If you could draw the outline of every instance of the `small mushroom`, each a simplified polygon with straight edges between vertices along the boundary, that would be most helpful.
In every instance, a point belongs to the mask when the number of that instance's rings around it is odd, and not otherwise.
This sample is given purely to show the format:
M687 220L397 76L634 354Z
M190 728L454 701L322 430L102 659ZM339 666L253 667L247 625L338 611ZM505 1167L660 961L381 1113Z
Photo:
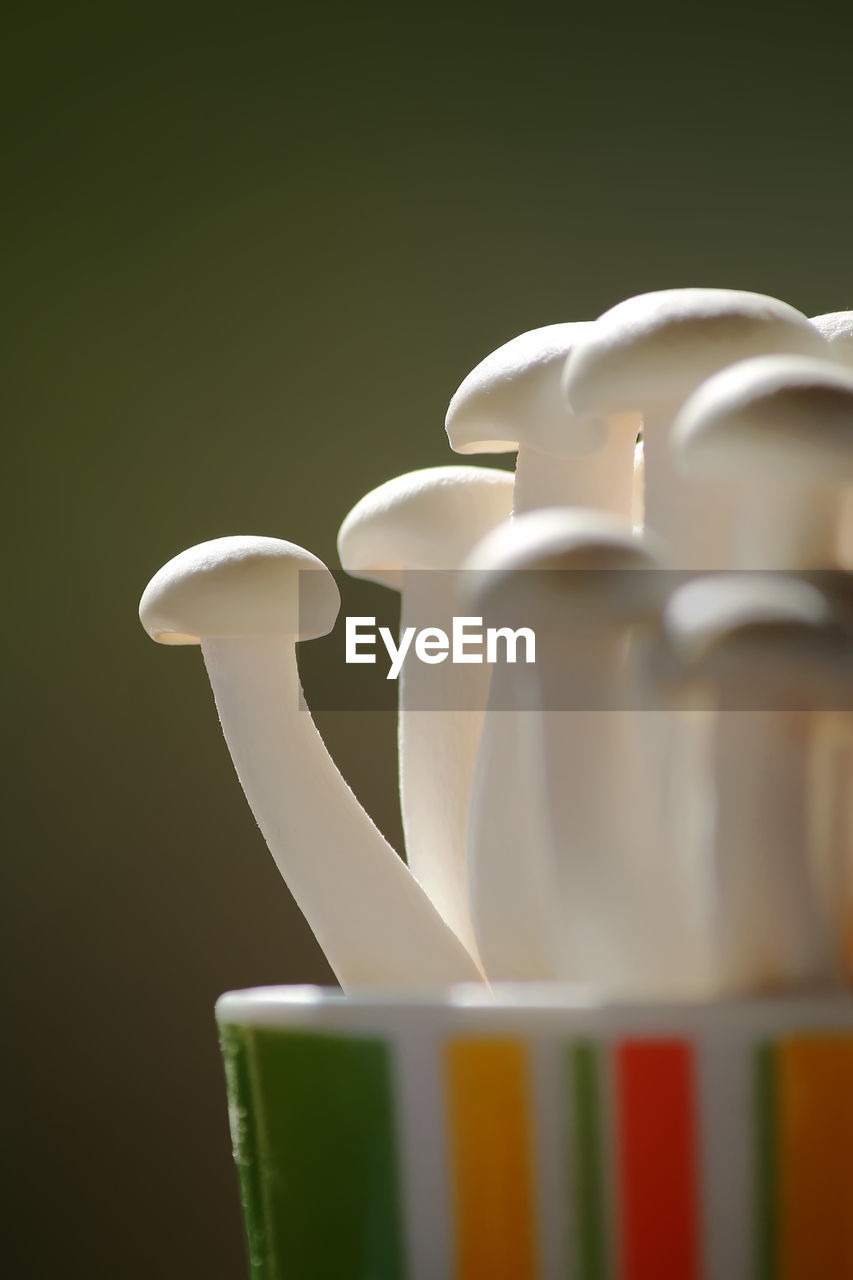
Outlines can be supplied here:
M835 568L838 564L838 541L843 489L853 478L853 372L825 359L777 356L756 358L733 365L709 379L684 405L673 427L673 448L690 476L727 481L736 491L732 563L735 568L798 571Z
M702 691L711 713L711 776L685 779L685 785L712 787L711 819L702 832L704 843L688 852L704 867L708 896L704 939L709 988L719 993L746 993L837 980L841 968L836 906L826 903L825 876L815 865L811 757L816 707L838 697L853 677L850 640L835 624L829 602L813 584L779 575L747 575L701 577L678 587L664 609L664 635L679 664L685 688Z
M830 899L844 904L843 915L848 922L846 960L848 975L853 976L853 724L849 715L822 715L818 751L819 758L816 770L823 799L821 823L824 849L822 863L826 870L827 892ZM853 369L853 311L839 311L812 317L812 322L829 344L829 358L849 369ZM837 559L843 570L853 570L853 488L847 486L842 497ZM846 873L838 884L839 851L846 856Z
M828 358L849 367L853 367L853 311L839 311L824 314L811 318L811 322L823 336L829 346Z
M317 558L292 543L261 537L240 536L213 540L188 549L164 565L148 584L140 602L140 620L150 636L163 644L200 644L229 751L250 806L278 866L343 987L389 987L434 988L479 977L477 967L393 850L384 840L336 769L308 712L301 708L295 642L326 634L334 625L340 602L334 578Z
M344 519L337 538L341 565L351 574L401 591L401 636L408 629L440 628L450 636L457 607L458 569L471 549L490 529L508 519L512 504L512 475L499 469L457 466L422 469L390 480L362 498ZM402 665L399 681L399 773L401 806L408 865L445 920L470 950L474 948L465 877L466 828L471 785L488 692L489 668L483 663L458 664L446 659L437 665L425 665L414 657Z
M445 424L451 447L458 453L473 454L517 451L514 508L517 513L550 506L575 506L598 509L629 517L632 506L633 445L637 433L628 441L622 431L613 430L601 419L570 414L560 391L561 370L574 342L592 327L587 322L554 324L523 333L491 353L467 375L450 402Z
M840 311L821 315L812 318L812 324L821 332L829 346L827 357L847 368L853 369L853 311ZM839 536L839 561L844 568L853 568L853 492L849 488L842 500L841 526Z
M587 981L615 993L660 993L688 982L689 933L677 909L677 891L653 824L654 762L644 733L645 717L634 710L631 669L625 659L631 630L656 620L661 608L661 574L641 572L659 565L652 550L635 537L628 522L602 513L547 509L525 514L486 537L469 559L475 604L491 625L514 629L526 625L536 633L535 666L496 665L473 795L469 849L472 910L483 964L489 978L547 977Z
M825 341L804 315L779 300L752 293L717 289L677 289L644 294L629 299L608 310L575 341L564 372L564 391L575 413L623 418L632 440L641 415L645 465L645 527L664 540L671 568L708 569L728 566L730 493L725 485L686 481L670 454L670 427L679 407L703 381L729 364L757 355L783 353L818 355L825 350Z

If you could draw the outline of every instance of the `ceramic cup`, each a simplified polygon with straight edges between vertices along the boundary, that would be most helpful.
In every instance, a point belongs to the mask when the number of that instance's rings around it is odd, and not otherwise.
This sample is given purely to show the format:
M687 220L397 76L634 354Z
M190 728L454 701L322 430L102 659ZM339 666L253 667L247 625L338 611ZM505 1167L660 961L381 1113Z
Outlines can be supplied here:
M841 996L677 1006L601 1006L571 988L527 986L459 987L437 998L349 997L320 988L265 988L223 995L217 1006L253 1280L734 1280L853 1280L853 999Z

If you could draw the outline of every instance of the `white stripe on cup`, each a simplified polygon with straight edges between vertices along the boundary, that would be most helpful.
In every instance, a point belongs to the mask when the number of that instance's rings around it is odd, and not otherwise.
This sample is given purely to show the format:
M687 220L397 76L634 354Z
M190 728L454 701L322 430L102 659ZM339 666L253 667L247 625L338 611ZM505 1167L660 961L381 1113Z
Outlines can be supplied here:
M450 1157L448 1148L444 1069L441 1053L443 1041L436 1028L421 1029L412 1024L403 1026L390 1041L394 1066L394 1088L406 1254L406 1280L434 1280L453 1276L453 1267L450 1190Z
M754 1038L741 1020L728 1027L709 1021L709 1032L695 1035L697 1054L701 1189L706 1280L731 1280L752 1275L754 1268L754 1191L753 1156L755 1137L752 1057Z

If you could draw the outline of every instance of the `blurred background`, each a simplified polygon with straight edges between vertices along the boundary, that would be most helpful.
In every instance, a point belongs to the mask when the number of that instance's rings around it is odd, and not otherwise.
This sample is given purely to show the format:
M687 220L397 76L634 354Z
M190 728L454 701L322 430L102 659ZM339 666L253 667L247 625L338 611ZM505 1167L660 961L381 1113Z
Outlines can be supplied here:
M6 104L4 457L12 597L7 603L9 755L3 937L7 955L5 1157L11 1177L11 1276L239 1280L247 1274L212 1007L220 991L252 984L330 981L330 974L257 833L227 758L198 651L158 649L136 621L137 598L152 572L179 550L210 537L247 531L292 538L334 565L337 524L363 492L407 469L454 461L442 433L446 403L466 372L494 347L531 326L592 317L633 292L682 285L731 286L776 294L810 314L853 307L851 19L843 6L753 14L720 9L433 3L427 6L284 3L12 3L6 8L2 81ZM320 724L345 776L397 848L393 717L355 712L323 715Z

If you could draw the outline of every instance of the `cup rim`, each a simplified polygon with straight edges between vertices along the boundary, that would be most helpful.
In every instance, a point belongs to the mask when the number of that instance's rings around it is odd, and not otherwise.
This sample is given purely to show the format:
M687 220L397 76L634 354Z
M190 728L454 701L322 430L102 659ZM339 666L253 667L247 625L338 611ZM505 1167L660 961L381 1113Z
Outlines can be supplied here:
M362 990L348 994L337 988L314 985L270 985L226 992L216 1001L215 1013L218 1023L287 1027L318 1022L345 1025L361 1019L440 1021L488 1025L501 1017L516 1022L539 1018L576 1025L682 1025L701 1027L722 1022L774 1027L814 1025L853 1029L853 992L821 989L756 997L715 997L699 1001L605 999L588 987L565 983L520 983L466 983L436 991L389 989Z

